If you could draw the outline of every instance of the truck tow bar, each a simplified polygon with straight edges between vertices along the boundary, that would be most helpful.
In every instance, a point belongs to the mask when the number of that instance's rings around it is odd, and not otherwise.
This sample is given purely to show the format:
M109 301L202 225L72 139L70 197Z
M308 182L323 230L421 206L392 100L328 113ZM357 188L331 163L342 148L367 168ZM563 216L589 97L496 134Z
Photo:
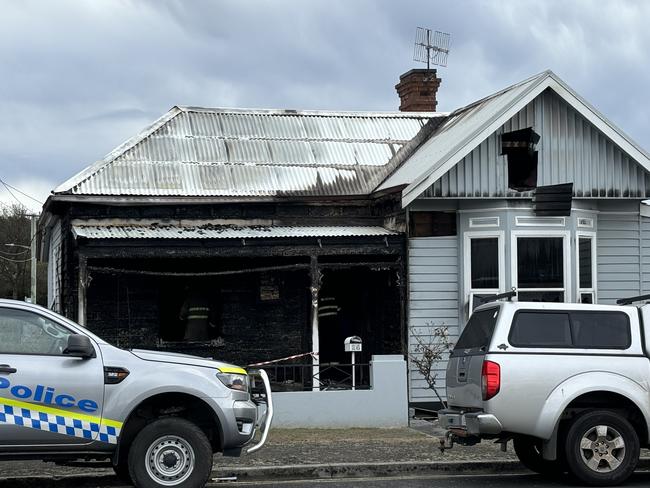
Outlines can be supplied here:
M445 450L450 449L452 449L454 445L455 435L455 434L450 431L447 431L443 437L439 438L440 444L439 448L442 454L444 454Z

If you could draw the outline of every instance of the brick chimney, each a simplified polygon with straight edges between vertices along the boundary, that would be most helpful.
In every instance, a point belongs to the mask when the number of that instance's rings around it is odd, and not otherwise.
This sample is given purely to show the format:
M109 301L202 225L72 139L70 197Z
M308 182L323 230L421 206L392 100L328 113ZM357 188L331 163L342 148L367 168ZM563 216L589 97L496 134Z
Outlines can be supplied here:
M442 79L437 77L435 68L431 70L421 69L413 69L400 76L400 81L395 87L399 96L401 101L399 110L404 112L423 111L429 112L436 111L437 104L436 95Z

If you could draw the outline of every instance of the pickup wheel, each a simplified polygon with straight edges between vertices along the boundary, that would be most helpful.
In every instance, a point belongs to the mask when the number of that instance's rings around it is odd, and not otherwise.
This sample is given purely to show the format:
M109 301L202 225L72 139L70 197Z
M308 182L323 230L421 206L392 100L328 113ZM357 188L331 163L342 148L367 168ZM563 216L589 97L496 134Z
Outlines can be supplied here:
M640 449L638 435L630 423L622 416L614 412L603 410L585 412L576 418L572 423L567 434L566 443L566 457L569 470L572 475L583 483L592 486L610 486L622 483L632 474L639 460Z
M144 427L136 437L129 451L128 460L129 471L134 484L138 488L155 488L168 487L191 488L203 488L207 482L212 469L213 455L211 444L202 430L191 422L180 418L163 418L155 421Z
M562 466L560 461L555 461L545 460L542 455L542 441L532 437L522 437L513 438L513 444L514 450L521 463L527 468L532 471L545 476L553 477L562 474Z

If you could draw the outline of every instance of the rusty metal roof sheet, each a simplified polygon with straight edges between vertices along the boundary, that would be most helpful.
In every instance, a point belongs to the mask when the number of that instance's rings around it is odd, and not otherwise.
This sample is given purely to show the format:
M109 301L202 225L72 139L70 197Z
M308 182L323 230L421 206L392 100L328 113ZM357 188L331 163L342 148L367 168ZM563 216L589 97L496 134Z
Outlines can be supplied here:
M191 107L174 107L151 126L55 189L53 193L84 195L203 196L225 196L358 195L369 194L390 172L388 163L399 149L415 136L430 118L446 116L439 113L324 112L314 111L213 109Z
M270 226L264 225L248 226L226 225L215 225L204 223L196 226L184 225L151 224L147 225L73 225L73 233L77 238L100 239L219 239L280 238L325 237L374 236L386 236L399 234L379 226Z

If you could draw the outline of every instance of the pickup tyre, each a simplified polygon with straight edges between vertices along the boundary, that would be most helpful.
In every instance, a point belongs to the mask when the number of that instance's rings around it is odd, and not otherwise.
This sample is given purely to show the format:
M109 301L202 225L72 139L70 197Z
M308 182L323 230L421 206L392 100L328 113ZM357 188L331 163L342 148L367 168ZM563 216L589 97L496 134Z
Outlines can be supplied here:
M640 450L638 436L631 424L622 416L613 412L604 410L586 411L574 419L566 437L566 449L567 463L571 474L581 482L594 486L608 486L620 484L632 474L638 462Z
M513 446L515 453L522 464L527 468L532 471L545 476L552 477L561 475L564 471L562 463L558 460L552 461L543 459L543 443L541 440L526 436L518 436L513 439Z

